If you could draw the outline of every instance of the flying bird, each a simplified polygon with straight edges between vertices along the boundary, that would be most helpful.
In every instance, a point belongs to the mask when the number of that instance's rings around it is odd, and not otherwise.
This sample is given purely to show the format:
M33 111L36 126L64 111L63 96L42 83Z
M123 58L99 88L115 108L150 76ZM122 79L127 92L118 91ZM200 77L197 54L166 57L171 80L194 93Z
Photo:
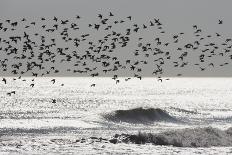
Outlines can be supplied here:
M7 83L5 78L3 78L2 81L6 84Z
M218 24L223 24L223 22L224 21L220 20L219 19Z

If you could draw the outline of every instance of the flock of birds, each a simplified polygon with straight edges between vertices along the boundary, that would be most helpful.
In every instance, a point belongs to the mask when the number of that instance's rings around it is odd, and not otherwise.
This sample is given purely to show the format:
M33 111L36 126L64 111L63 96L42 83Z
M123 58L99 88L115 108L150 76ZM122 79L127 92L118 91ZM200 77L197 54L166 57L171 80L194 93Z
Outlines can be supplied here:
M169 35L169 40L162 37L167 34L162 23L159 19L154 18L145 23L137 24L132 16L128 16L120 19L110 12L106 15L98 14L96 18L96 22L87 23L78 15L71 19L62 19L57 17L47 18L43 17L35 21L29 20L25 18L18 20L0 19L0 67L2 75L13 76L12 80L23 80L22 76L42 77L49 76L64 75L93 76L91 77L104 76L110 76L115 80L116 84L120 82L119 76L123 73L130 76L124 80L127 81L134 77L141 80L148 65L153 67L149 70L150 74L156 77L161 82L169 79L162 76L166 73L164 68L168 63L173 68L178 68L178 72L175 76L182 76L181 69L190 66L196 66L200 71L204 71L208 68L214 68L217 64L213 61L217 57L226 58L226 62L217 65L222 67L229 64L232 59L231 49L232 47L232 38L225 38L219 33L209 35L205 35L202 29L195 25L192 26L194 40L187 43L183 43L185 32ZM152 33L156 33L149 42L146 35L142 36L144 32ZM191 53L198 57L193 61L189 61L189 56L191 60ZM35 87L35 79L31 79L30 87ZM3 77L2 82L7 85L8 80ZM221 42L217 43L211 40L219 38ZM219 25L223 24L223 20L218 20ZM132 47L131 42L135 42L136 47ZM57 79L52 79L51 84L55 83ZM15 94L14 90L7 95ZM80 27L84 23L84 29ZM94 88L97 84L91 84Z

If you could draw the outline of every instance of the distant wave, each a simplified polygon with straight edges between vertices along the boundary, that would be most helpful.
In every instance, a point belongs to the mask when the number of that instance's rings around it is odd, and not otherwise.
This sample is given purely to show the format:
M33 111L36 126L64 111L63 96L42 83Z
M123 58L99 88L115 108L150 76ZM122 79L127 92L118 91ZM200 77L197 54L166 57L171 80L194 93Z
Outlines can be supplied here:
M193 111L179 108L174 107L170 107L170 109L172 109L178 112L180 112L188 114L200 114L196 111Z
M111 113L104 115L104 118L111 121L119 122L138 123L144 123L142 124L151 123L157 121L162 121L175 122L179 122L177 119L171 116L164 110L157 108L158 109L151 108L145 109L140 107L140 108L131 109L127 110L117 110Z
M156 145L170 145L178 147L200 147L221 146L232 146L232 127L226 130L222 130L215 128L210 127L206 127L204 128L184 129L166 132L156 134L146 133L140 133L136 135L122 134L120 135L116 134L113 138L109 140L110 142L115 144L118 143L134 143L139 144L152 143Z

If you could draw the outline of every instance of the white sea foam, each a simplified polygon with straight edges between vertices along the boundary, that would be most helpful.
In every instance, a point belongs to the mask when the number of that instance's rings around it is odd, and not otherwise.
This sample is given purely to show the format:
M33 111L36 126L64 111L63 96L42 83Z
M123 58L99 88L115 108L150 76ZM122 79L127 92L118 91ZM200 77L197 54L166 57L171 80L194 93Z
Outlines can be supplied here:
M79 143L62 145L58 148L56 143L50 142L52 136L56 136L57 139L70 139L74 141L83 137L88 137L93 136L110 138L115 134L125 133L131 135L138 133L138 131L155 134L168 131L178 131L163 135L171 141L172 137L183 137L187 135L190 137L192 142L196 140L191 134L192 130L181 132L177 129L194 128L198 130L200 139L204 135L211 135L204 130L199 129L210 126L212 126L223 138L224 130L231 126L232 121L231 116L232 102L232 79L228 78L214 78L210 79L204 78L172 78L168 81L161 83L154 78L146 78L141 80L133 79L126 82L120 78L120 83L116 85L112 79L108 78L57 78L56 83L52 86L49 78L38 78L34 88L29 87L27 82L17 81L13 81L8 85L0 84L1 89L0 98L0 152L15 153L13 152L41 154L51 153L54 148L58 149L57 152L61 152L65 153L79 151L89 151L91 154L108 152L123 153L131 153L144 152L146 151L164 153L168 150L193 154L199 151L202 153L208 152L206 147L201 150L194 148L175 148L168 146L151 146L149 143L142 146L121 143L116 145L111 144L95 143L93 145L89 143ZM130 122L114 121L109 120L102 117L106 114L111 114L118 110L130 110L138 107L154 109L161 109L171 117L186 123L179 124L172 122L155 121L148 124L135 124ZM214 152L224 154L231 152L231 148L213 148ZM215 138L212 144L221 143L215 146L228 146L225 141ZM7 97L6 93L15 89L17 94ZM181 143L185 146L189 146L189 143L182 138ZM90 87L91 83L96 83L96 87ZM52 103L52 99L56 99L56 103ZM204 142L203 139L200 146L204 146ZM210 141L206 136L204 141ZM59 85L64 83L63 88Z

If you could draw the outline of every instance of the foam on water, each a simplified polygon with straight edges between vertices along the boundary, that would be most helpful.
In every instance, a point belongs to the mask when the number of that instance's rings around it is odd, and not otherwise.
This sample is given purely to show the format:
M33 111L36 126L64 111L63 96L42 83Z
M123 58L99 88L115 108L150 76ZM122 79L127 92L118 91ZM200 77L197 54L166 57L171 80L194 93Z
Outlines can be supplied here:
M140 133L136 135L131 135L125 134L117 135L113 136L116 138L114 142L115 143L121 142L128 143L133 143L140 144L151 143L157 145L170 145L178 147L201 147L222 146L232 146L232 127L226 130L222 130L215 128L210 127L206 127L204 128L199 128L187 129L177 130L159 133L159 134Z
M36 83L34 88L29 87L29 83L20 81L13 81L8 85L0 84L1 91L0 96L0 152L11 153L17 151L25 154L24 150L31 151L35 154L45 154L51 152L55 148L58 149L56 153L61 152L68 155L68 152L75 152L77 148L82 152L87 151L92 153L101 148L100 152L113 152L120 153L143 152L148 149L152 153L157 151L164 154L168 149L178 151L184 150L170 147L168 145L180 144L183 146L189 146L194 147L195 143L199 138L199 142L195 146L231 146L227 130L231 126L232 100L232 79L228 78L214 78L210 79L204 78L172 78L168 81L161 83L154 78L132 79L127 82L120 78L120 83L116 85L110 78L57 78L56 83L52 86L50 82L51 78L37 78L35 82ZM93 136L109 138L113 135L122 133L135 136L138 131L145 133L151 133L154 139L161 138L167 146L155 147L149 143L141 147L137 145L124 143L112 144L95 143L92 145L89 143L69 143L81 138L86 138ZM64 140L65 145L59 148L57 148L55 142L51 142L51 136L56 136L56 139L62 139L69 136L75 140ZM184 151L193 153L200 150L187 148ZM215 152L222 152L227 149L224 147L221 149L215 147ZM11 96L5 94L16 89L16 94ZM97 87L90 87L91 83L95 83ZM52 103L52 99L56 99L56 103ZM188 142L185 137L191 137ZM231 151L229 147L226 152L227 153ZM64 82L63 88L59 85ZM203 153L208 149L204 148ZM207 127L212 125L212 129ZM30 81L30 78L24 78ZM35 147L34 146L38 147L38 151Z
M84 128L93 128L97 126L97 125L92 124L85 122L81 120L73 119L2 119L0 120L1 128L16 128L33 129L47 128L60 127L67 127Z

